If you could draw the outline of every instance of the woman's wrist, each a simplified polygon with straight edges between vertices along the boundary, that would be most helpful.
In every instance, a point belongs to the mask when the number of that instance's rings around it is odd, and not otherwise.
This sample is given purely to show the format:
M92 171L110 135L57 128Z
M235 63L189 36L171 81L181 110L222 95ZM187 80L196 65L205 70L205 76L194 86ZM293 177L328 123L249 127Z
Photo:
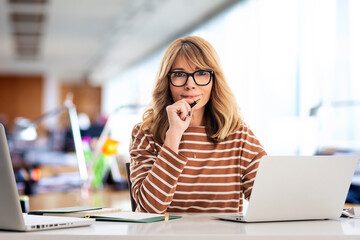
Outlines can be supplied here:
M164 140L164 145L166 146L175 152L178 153L180 141L182 137L183 133L175 130L176 129L169 129L166 133L165 142Z

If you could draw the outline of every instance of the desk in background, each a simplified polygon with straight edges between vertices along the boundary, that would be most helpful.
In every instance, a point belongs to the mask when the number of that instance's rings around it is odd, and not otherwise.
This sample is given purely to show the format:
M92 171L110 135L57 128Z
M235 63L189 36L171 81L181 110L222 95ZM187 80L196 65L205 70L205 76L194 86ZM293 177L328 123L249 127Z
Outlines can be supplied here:
M187 239L206 240L219 239L225 240L240 239L244 240L249 239L253 240L260 239L288 239L305 240L353 239L360 239L360 219L343 219L333 220L311 221L278 222L268 223L241 223L217 220L213 216L221 216L218 214L182 214L183 218L164 222L145 223L105 222L96 222L93 226L68 229L42 231L29 233L24 233L4 231L0 231L0 239L15 240L35 239L42 240L55 240L67 238L67 240L78 239L83 239L90 240L101 239L112 240L131 239L135 240L140 239L181 240Z

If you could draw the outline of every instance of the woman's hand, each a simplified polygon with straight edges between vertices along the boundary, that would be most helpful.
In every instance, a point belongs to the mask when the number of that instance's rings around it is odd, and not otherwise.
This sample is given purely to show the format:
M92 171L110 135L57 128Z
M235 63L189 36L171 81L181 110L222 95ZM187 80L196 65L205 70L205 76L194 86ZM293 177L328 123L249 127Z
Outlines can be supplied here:
M191 119L191 110L190 103L192 103L192 100L188 99L183 99L178 101L171 105L167 106L166 110L167 112L169 124L169 129L176 130L182 133L187 129L190 123Z
M188 127L191 121L192 109L189 104L194 101L190 99L182 99L169 106L168 105L166 109L169 123L169 128L166 134L164 145L166 145L178 154L178 148L183 134Z

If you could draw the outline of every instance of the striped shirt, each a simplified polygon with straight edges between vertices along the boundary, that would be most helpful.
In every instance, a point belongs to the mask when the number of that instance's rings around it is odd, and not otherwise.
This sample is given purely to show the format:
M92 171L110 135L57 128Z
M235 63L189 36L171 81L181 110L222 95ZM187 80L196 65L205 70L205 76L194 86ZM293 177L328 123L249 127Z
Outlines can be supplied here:
M156 142L150 132L140 130L141 124L137 124L132 131L132 139L130 147L131 162L130 166L133 197L137 203L137 211L158 213L171 212L242 212L243 198L249 199L260 158L267 154L248 126L243 125L236 132L231 134L223 141L219 143L214 143L208 140L205 127L201 126L194 127L190 125L183 135L179 147L179 155L169 148Z

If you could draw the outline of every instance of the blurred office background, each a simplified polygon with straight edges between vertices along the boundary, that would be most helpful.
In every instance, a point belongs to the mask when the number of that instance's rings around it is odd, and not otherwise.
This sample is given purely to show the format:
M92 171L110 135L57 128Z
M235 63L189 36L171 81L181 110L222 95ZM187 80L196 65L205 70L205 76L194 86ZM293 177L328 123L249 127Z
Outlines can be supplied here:
M270 155L303 155L345 153L358 154L360 146L360 14L360 1L354 0L150 0L0 0L0 120L7 125L10 134L16 127L14 121L20 117L32 120L61 106L70 92L77 111L81 116L81 132L91 138L99 137L107 121L112 118L108 134L117 143L116 157L122 174L121 163L128 160L128 149L131 130L135 123L140 122L143 108L149 103L156 73L163 53L168 45L176 38L188 35L198 35L208 40L217 50L228 81L239 103L243 115ZM70 126L66 116L57 114L44 120L43 132L56 139L51 142L56 150L66 150L66 133Z

